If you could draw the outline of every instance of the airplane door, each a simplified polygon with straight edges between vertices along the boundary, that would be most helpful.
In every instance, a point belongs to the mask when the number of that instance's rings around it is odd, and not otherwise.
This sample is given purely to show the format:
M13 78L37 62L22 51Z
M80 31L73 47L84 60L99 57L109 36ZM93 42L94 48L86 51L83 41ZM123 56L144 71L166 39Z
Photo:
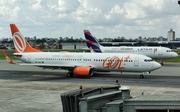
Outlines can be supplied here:
M77 58L78 58L80 63L83 63L83 58L84 60L83 56L77 56Z
M158 55L162 55L162 51L161 48L159 48L158 53Z
M84 63L86 62L86 58L83 57L82 60L83 64Z
M134 62L134 66L138 66L139 64L139 58L137 57L135 57Z

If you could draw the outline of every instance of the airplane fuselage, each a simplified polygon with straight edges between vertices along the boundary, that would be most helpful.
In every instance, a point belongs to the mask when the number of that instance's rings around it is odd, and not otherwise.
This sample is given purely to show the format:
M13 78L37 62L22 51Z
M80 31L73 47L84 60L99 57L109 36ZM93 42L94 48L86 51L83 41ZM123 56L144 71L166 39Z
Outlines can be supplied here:
M133 54L115 53L66 53L48 52L43 52L39 53L14 53L22 56L20 57L14 56L16 57L29 65L29 64L37 66L47 66L45 65L52 66L56 66L67 68L67 69L72 67L73 68L77 66L88 66L94 68L94 70L101 71L99 70L108 71L118 71L129 72L127 71L136 72L147 72L152 71L160 67L159 63L158 63L154 61L150 58L146 56L142 55Z
M174 58L178 56L178 54L174 52L170 49L165 47L138 47L132 46L134 47L121 46L123 47L101 47L102 52L107 53L125 53L140 54L145 55L154 59L163 59Z

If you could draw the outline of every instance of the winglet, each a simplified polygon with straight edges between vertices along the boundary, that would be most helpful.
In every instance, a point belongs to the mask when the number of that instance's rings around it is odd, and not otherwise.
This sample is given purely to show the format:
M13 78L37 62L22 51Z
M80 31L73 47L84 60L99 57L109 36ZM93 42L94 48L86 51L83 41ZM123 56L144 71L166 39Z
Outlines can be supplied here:
M31 52L42 52L42 51L31 47L25 39L21 33L18 29L15 24L10 24L10 27L13 38L14 45L16 53L20 53Z
M5 51L2 51L4 56L9 64L15 64L8 56Z
M91 34L88 30L84 30L84 33L86 40L87 47L90 48L91 47L94 51L95 52L102 52L100 48L101 46L98 42Z

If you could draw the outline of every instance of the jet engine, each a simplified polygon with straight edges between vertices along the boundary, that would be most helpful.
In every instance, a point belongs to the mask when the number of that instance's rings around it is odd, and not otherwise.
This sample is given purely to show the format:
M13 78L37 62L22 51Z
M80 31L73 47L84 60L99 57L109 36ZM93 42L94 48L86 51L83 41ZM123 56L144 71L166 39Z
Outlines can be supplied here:
M178 4L180 5L180 0L178 0Z
M78 66L80 67L75 67L73 71L73 74L77 76L92 76L93 74L93 68L92 68L88 66Z

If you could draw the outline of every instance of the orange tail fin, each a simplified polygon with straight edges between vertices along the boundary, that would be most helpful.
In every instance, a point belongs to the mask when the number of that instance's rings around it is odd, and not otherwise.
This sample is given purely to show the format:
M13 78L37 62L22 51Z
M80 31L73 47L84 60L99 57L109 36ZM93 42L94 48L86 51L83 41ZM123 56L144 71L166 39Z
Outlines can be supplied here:
M8 56L5 51L2 51L4 56L5 56L6 59L9 64L15 64Z
M14 45L16 53L20 53L31 52L42 52L42 51L31 47L25 39L18 29L15 24L10 24L10 27L13 38Z

